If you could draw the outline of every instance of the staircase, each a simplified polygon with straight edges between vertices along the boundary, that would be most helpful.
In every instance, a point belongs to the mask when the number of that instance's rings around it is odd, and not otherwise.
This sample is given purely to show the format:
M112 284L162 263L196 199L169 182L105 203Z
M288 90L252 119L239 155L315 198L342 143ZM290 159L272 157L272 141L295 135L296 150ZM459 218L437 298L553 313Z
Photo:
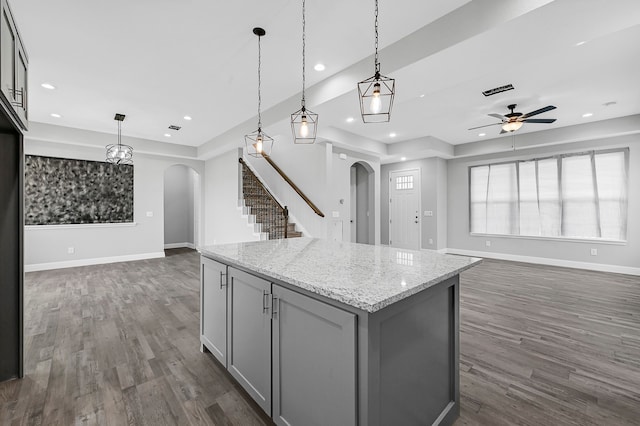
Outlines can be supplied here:
M242 158L238 159L242 166L242 183L243 201L242 199L243 212L251 217L257 232L259 232L264 239L277 239L301 237L303 233L296 231L295 223L289 222L288 211L286 207L281 206L269 191L268 191Z

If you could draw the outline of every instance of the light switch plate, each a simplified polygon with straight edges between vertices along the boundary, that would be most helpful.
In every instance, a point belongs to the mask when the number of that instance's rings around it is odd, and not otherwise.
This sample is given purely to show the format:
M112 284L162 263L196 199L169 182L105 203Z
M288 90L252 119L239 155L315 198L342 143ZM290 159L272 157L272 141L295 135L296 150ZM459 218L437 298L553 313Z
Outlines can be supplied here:
M424 211L424 216L427 217L433 217L433 211Z
M338 211L332 211L332 217L335 218L339 218L340 216L340 212Z
M153 212L151 211L147 211L146 214L147 217L153 217Z

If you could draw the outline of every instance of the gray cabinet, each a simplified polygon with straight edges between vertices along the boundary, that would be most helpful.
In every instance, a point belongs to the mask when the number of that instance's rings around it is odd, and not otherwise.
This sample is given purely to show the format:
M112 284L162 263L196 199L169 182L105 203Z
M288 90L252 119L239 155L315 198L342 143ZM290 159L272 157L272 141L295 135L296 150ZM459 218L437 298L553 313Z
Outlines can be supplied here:
M228 371L244 388L267 414L271 416L271 328L270 295L271 283L267 281L234 268L229 267L228 322Z
M27 104L28 92L27 82L28 78L28 60L24 46L21 39L7 0L0 0L1 7L0 28L0 92L2 95L2 101L7 109L12 112L14 120L24 129L27 130L28 114Z
M356 315L274 284L272 288L273 292L273 419L277 425L355 425L357 421L356 358Z
M201 344L205 346L223 365L227 366L227 266L207 258L202 257L201 264Z

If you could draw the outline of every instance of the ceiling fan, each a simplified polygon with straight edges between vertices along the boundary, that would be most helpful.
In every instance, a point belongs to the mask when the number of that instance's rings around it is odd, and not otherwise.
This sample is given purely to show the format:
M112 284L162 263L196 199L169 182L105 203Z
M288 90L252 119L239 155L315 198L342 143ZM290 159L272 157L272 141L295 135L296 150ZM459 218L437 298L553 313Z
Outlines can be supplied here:
M525 114L519 112L515 112L516 104L512 104L507 106L507 107L511 112L507 114L503 115L495 113L489 114L489 116L500 119L501 123L496 123L475 127L469 129L467 130L472 130L497 125L501 125L502 127L500 134L517 131L524 123L540 123L549 124L555 122L557 119L532 119L531 117L555 109L555 106L550 105Z

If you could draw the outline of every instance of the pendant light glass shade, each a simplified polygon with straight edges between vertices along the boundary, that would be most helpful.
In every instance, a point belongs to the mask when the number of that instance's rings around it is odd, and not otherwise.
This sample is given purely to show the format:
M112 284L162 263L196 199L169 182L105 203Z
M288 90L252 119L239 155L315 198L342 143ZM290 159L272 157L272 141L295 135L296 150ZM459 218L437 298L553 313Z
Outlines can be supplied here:
M262 130L261 115L261 37L265 35L266 33L264 29L257 27L253 29L253 33L258 37L258 128L253 132L244 136L247 155L258 158L264 156L270 156L273 145L274 139L269 136Z
M380 64L378 58L378 0L375 0L375 72L373 76L358 83L361 114L364 123L383 122L389 122L395 94L395 79L390 78L385 76L380 73Z
M118 144L111 144L106 146L106 161L110 163L118 165L123 164L129 165L133 163L132 159L133 153L133 149L131 146L122 144L121 141L121 124L125 117L125 115L121 114L116 114L114 118L118 123Z
M317 130L318 114L314 113L306 108L305 102L306 70L306 0L302 0L302 90L301 109L291 114L291 127L295 144L313 144L316 138Z

